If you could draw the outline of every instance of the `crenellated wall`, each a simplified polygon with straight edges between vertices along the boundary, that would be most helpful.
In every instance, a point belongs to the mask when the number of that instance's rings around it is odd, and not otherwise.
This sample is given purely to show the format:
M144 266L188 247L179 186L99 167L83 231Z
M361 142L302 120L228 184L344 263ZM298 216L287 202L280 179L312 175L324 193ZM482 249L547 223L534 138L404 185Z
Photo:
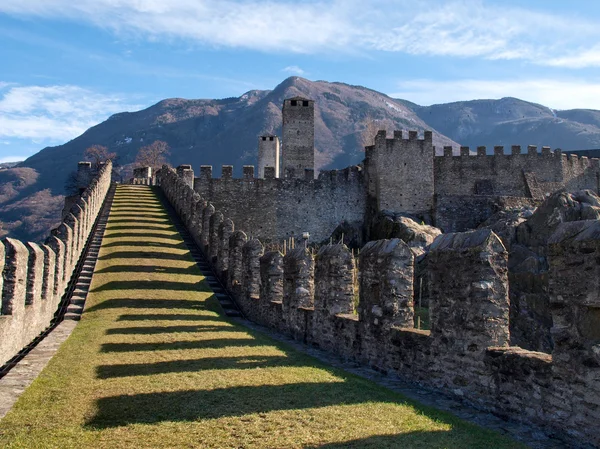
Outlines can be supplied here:
M343 170L323 171L315 181L311 171L306 179L291 179L275 178L273 167L265 167L264 179L254 178L254 166L244 166L244 177L239 179L232 178L232 166L222 166L222 178L213 178L212 166L200 166L200 177L195 178L194 189L199 195L212 203L223 215L232 219L239 230L243 230L250 236L258 238L265 243L278 243L290 237L300 238L303 232L309 232L311 242L319 242L328 239L337 226L344 222L359 226L363 223L366 204L366 193L361 167L349 167Z
M553 320L554 349L552 355L510 346L508 274L508 254L499 237L488 229L440 235L432 244L428 258L431 331L416 330L413 324L414 257L408 246L399 239L369 242L359 253L358 314L353 314L357 271L352 253L343 245L324 245L316 255L309 248L295 248L284 255L277 251L265 251L260 241L238 230L236 222L223 213L217 239L206 239L205 254L215 254L211 246L218 247L212 263L219 267L219 259L228 247L226 268L221 271L222 278L246 315L256 322L343 357L442 391L500 415L546 427L551 431L579 441L600 445L597 423L600 418L600 316L598 279L600 275L600 221L562 224L551 239L549 281ZM182 217L190 217L195 196L188 184L172 170L165 167L160 172L160 182L166 196ZM198 228L188 219L186 224L196 239L201 239ZM209 216L222 212L208 204Z
M387 210L399 212L406 212L411 214L430 218L433 212L434 182L434 149L431 131L425 131L423 139L419 139L416 131L409 131L407 139L403 139L403 131L394 131L393 138L388 139L385 131L378 131L373 145L365 148L365 168L370 205L377 210Z
M111 180L112 165L109 160L99 171L65 217L59 227L54 229L43 245L7 238L0 242L0 283L1 299L0 322L0 366L8 361L49 326L56 312L95 222L110 186Z

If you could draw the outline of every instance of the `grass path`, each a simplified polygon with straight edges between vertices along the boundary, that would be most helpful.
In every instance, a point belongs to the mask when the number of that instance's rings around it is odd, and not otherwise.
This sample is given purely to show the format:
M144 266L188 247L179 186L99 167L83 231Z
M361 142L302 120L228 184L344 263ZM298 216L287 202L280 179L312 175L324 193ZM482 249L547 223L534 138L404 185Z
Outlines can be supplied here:
M53 448L174 448L431 448L514 448L520 445L497 434L466 423L447 414L410 403L406 399L371 382L321 364L314 359L223 318L218 312L218 305L153 190L146 187L122 186L118 187L82 321L31 387L23 394L14 408L0 423L0 447Z

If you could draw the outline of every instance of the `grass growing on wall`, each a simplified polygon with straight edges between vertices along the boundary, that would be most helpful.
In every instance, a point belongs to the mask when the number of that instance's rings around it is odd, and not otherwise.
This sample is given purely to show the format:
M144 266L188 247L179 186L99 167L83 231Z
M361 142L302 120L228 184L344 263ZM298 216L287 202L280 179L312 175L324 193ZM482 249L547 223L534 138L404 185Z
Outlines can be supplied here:
M494 433L465 423L449 415L417 405L369 381L326 366L309 357L219 316L216 302L151 188L123 186L118 188L83 319L52 361L0 424L0 447L13 448L164 448L360 448L514 448L520 445Z

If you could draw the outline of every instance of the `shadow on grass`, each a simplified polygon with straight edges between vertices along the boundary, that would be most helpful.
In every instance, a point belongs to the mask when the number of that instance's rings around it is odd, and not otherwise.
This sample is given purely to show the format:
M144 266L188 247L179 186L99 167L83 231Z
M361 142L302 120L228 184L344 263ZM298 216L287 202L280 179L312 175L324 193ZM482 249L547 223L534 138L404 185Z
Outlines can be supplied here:
M206 310L206 301L187 300L167 299L142 299L120 298L114 298L112 299L108 299L92 306L86 308L86 312L92 312L102 310L123 308L134 309L167 309L171 310L175 309L198 310Z
M169 216L163 212L149 213L148 212L144 213L140 211L132 210L112 210L111 213L111 217L117 220L123 217L131 217L131 219L137 221L141 221L159 219L164 219Z
M143 239L143 241L126 241L117 241L108 243L104 242L102 245L103 248L126 247L139 247L143 248L152 247L162 247L166 248L187 249L186 245L179 239L168 236L164 236L158 237L167 240L172 240L173 243L150 241L147 240L149 237L145 235L139 235L137 239Z
M170 231L166 230L165 233L159 233L141 232L137 233L131 232L126 232L112 233L108 235L104 236L104 239L127 238L135 238L139 239L141 238L146 239L151 238L174 239L179 241L181 236L175 231Z
M127 265L112 265L99 270L95 271L96 274L109 273L150 273L173 274L179 275L190 274L199 274L199 270L194 263L185 268L152 266L142 265L133 266Z
M86 425L96 428L106 428L137 423L154 423L164 421L195 421L199 419L214 419L224 417L242 416L247 414L262 413L278 410L287 410L355 404L366 401L349 392L344 381L333 383L301 383L281 385L243 386L209 390L195 390L125 395L101 398L97 402L97 413Z
M118 377L143 376L172 373L193 372L208 370L254 369L257 368L291 366L303 366L299 363L291 364L286 356L245 356L243 357L221 357L168 361L149 364L136 364L104 365L98 366L96 370L97 378L102 379L106 379Z
M214 321L218 320L218 317L196 314L122 314L116 321Z
M227 338L200 340L190 340L167 342L139 343L105 343L101 345L101 352L106 353L123 352L146 351L180 350L203 349L222 349L234 347L256 347L265 346L265 343L250 337L248 338Z
M99 257L98 260L106 260L119 258L128 259L138 259L142 258L147 259L163 259L182 261L187 261L187 253L180 254L176 254L157 251L118 251Z
M465 440L461 438L456 430L450 430L428 431L413 431L399 434L385 435L376 435L360 439L342 442L335 442L318 445L302 446L306 449L386 449L409 448L434 448L443 447L449 449L465 449ZM483 449L487 449L491 447L489 443L483 441L476 445L470 445L469 449L479 448Z
M89 291L92 292L98 292L116 290L158 290L181 291L212 292L207 282L203 280L196 282L179 282L152 280L136 280L132 281L126 280L124 281L115 281L109 282ZM145 300L135 300L143 303Z
M108 335L150 335L174 333L188 333L211 332L217 332L222 331L227 332L231 332L235 330L234 326L229 326L224 324L218 326L212 325L203 325L171 326L145 326L109 329L105 332Z
M138 219L135 215L131 214L130 218L111 218L109 224L130 224L130 226L133 221L137 225L143 228L148 224L171 224L171 220L168 218L153 218L147 217L142 220ZM145 224L139 224L143 222Z
M114 226L110 221L107 227L107 231L121 231L128 230L126 231L137 230L163 230L167 231L176 232L176 229L172 223L158 224L146 223L148 224L141 224L133 223L129 220L130 221L119 221L119 223L128 223L128 225L120 225ZM107 235L110 236L110 234Z

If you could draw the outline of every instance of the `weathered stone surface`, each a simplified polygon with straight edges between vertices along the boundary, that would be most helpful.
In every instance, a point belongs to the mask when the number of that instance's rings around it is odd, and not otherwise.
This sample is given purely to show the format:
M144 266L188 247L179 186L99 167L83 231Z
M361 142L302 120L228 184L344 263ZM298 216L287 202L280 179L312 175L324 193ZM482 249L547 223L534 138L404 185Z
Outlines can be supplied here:
M517 242L530 247L535 247L545 245L550 237L561 223L581 220L600 219L600 206L596 206L600 202L600 198L590 190L573 193L559 192L552 195L541 205L537 209L533 215L524 223L519 226L517 230Z
M229 240L235 229L234 223L230 218L225 218L219 227L218 232L218 254L217 271L222 277L226 273L229 267Z
M354 257L345 245L329 245L321 248L315 258L315 292L313 324L314 334L312 340L322 348L332 349L335 344L335 316L342 314L352 314L354 310L354 304L356 292L354 287L357 274L355 264Z
M52 249L55 254L55 270L54 277L55 281L54 288L54 296L57 298L61 298L65 288L64 276L65 264L65 245L57 236L51 236L46 240L46 244Z
M243 256L242 249L245 244L248 240L247 235L241 231L235 231L231 236L229 242L229 257L228 282L227 284L229 289L237 300L241 299L242 294L243 272L243 267L242 260Z
M28 267L26 304L30 305L41 301L42 295L42 285L44 274L44 254L41 248L36 244L32 242L27 242L26 246L29 252L29 258Z
M283 302L283 312L287 319L287 326L291 334L296 338L305 341L307 338L307 313L301 309L312 309L314 305L314 257L310 249L303 248L297 248L287 252L283 260L284 267Z
M402 214L389 211L381 211L373 220L370 226L370 236L371 240L376 240L398 238L402 240L412 248L416 255L422 254L425 250L441 233L440 229L416 221L411 217Z
M445 234L438 237L431 246L428 258L430 277L430 308L432 336L445 346L451 347L454 352L460 354L480 352L489 346L501 346L508 345L510 340L509 325L508 271L507 266L508 254L500 239L490 229L461 233Z
M361 250L359 258L361 299L358 308L358 313L362 321L368 322L371 327L387 330L393 326L406 327L412 327L414 314L413 291L414 256L407 245L399 239L371 241Z
M525 206L515 208L503 209L491 216L478 227L478 229L490 229L500 238L507 249L510 250L513 243L515 242L516 238L517 227L523 223L533 215L535 208L529 205L523 205Z
M362 350L361 357L369 364L385 369L389 361L387 343L392 327L405 327L412 328L414 323L413 285L414 267L414 255L408 245L399 239L371 241L361 250L359 258L359 271L360 298L358 306L359 324L362 337Z
M244 308L244 311L249 318L254 321L260 321L260 310L259 306L260 294L260 258L264 253L264 248L258 239L250 239L242 248L242 267L243 271L242 282L242 298L241 302Z
M600 443L600 439L597 432L592 430L597 424L598 417L590 410L591 403L596 411L600 409L600 283L600 221L596 220L560 224L550 239L549 254L549 285L550 303L553 321L552 334L554 341L553 359L555 376L557 380L554 385L555 393L561 395L561 402L567 413L569 426L579 429L580 436Z
M53 302L54 293L55 285L55 272L56 256L53 250L49 246L44 244L40 246L44 253L44 260L42 288L42 300L45 301Z
M5 248L4 244L0 239L0 300L2 300L2 303L0 305L0 314L2 313L3 305L3 294L4 278L3 273L5 265Z
M284 324L281 314L274 310L271 303L277 303L281 304L283 300L283 255L278 251L271 251L265 253L260 260L260 292L261 324L267 325L279 330L283 329Z
M214 265L217 262L219 253L219 228L223 222L224 218L222 212L217 211L210 217L209 224L209 248L208 257Z
M208 246L210 242L210 220L211 216L215 213L215 207L210 203L203 209L202 218L202 222L201 245L202 249L207 253Z
M3 280L2 301L2 307L1 311L2 315L13 315L13 313L22 313L26 300L29 252L23 243L16 239L4 238L5 258L5 264L2 273Z

